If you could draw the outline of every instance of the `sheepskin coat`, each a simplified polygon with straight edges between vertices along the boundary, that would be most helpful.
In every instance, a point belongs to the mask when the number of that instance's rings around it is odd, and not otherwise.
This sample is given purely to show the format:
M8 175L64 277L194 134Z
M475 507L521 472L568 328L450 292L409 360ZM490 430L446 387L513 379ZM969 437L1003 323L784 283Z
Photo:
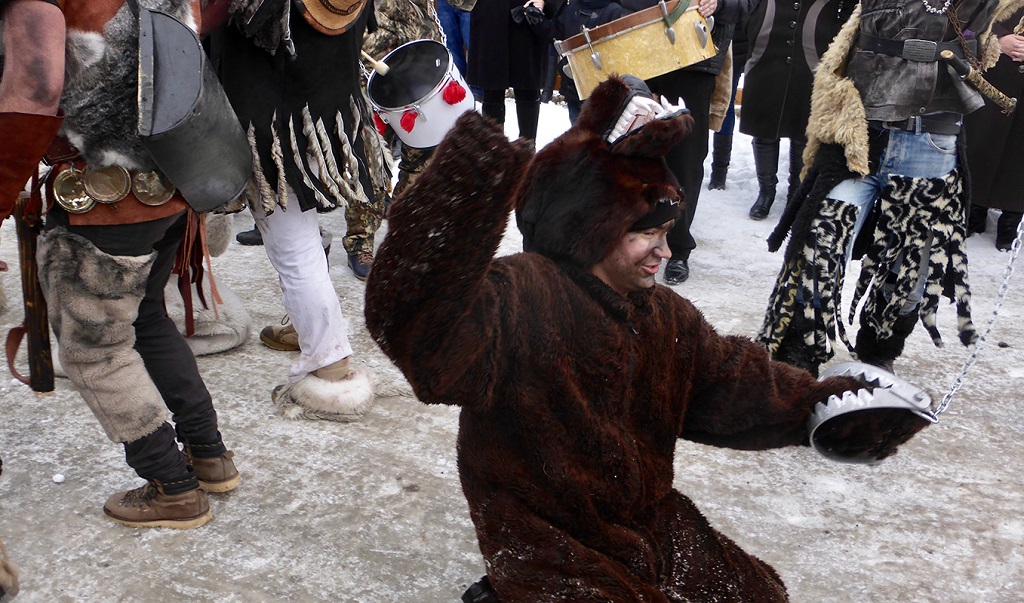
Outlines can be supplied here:
M746 338L719 335L691 303L661 285L622 297L584 269L605 256L665 191L678 192L662 159L608 154L593 118L602 104L620 106L621 98L604 94L607 82L591 95L575 128L541 151L520 183L528 154L522 142L509 143L498 127L473 112L461 118L416 183L391 207L389 235L381 246L367 286L366 319L372 336L405 374L421 402L461 406L458 446L458 469L490 580L501 601L784 601L787 593L777 573L713 528L688 498L673 489L673 457L677 439L750 450L806 444L806 420L815 403L854 385L844 378L818 382L805 372L770 360L764 348ZM494 259L514 202L526 252ZM660 153L679 140L666 135ZM655 122L642 129L669 126Z

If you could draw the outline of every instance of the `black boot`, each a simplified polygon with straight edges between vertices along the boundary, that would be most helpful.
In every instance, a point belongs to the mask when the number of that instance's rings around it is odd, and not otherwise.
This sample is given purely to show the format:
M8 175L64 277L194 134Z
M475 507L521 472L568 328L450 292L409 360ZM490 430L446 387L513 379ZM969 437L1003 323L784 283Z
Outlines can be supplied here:
M805 343L804 336L814 329L814 323L803 316L803 310L798 308L797 313L793 318L779 347L773 355L772 359L806 370L816 378L819 374L819 364L813 349Z
M914 329L918 321L918 312L914 311L909 313L900 315L894 322L892 336L885 338L879 338L877 333L867 322L863 315L860 321L860 328L857 334L855 349L858 359L862 362L880 367L892 373L895 359L899 357L903 352L906 340Z
M539 91L535 90L515 90L515 96L516 110L519 129L519 137L534 140L536 140L539 121L540 109L540 104Z
M789 160L790 158L788 189L787 192L787 202L795 194L800 184L800 174L803 168L803 162L802 157L806 142L804 140L790 139L790 143Z
M996 248L1001 251L1010 251L1017 234L1017 229L1022 217L1022 212L1015 212L1003 210L997 223L996 240Z
M766 218L774 201L778 181L777 174L779 154L779 139L772 139L754 138L752 142L755 169L759 186L759 194L749 213L750 218L757 220L762 220Z
M712 168L708 185L708 190L725 190L727 173L730 164L733 141L733 134L716 134L713 137L712 160Z
M969 237L974 234L985 233L986 227L988 208L977 204L972 204L968 210L967 225L967 236Z
M490 584L487 576L483 576L481 579L469 587L461 597L461 601L465 603L497 603L498 599L496 594Z

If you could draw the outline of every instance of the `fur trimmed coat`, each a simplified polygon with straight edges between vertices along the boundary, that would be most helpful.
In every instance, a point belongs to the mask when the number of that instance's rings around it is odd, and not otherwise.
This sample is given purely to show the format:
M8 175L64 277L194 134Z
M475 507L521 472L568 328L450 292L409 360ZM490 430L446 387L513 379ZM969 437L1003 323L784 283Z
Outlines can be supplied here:
M779 574L712 527L687 497L673 489L673 458L677 439L748 450L807 444L806 421L815 403L857 385L837 377L820 383L804 371L770 360L764 348L746 338L719 335L691 303L661 285L621 297L571 258L611 250L585 248L594 241L617 242L628 225L650 208L645 204L605 211L604 203L624 196L606 195L586 212L542 211L544 243L539 225L528 237L543 251L494 258L516 195L521 210L531 197L565 189L546 178L537 163L578 166L571 176L584 204L607 179L622 187L630 173L593 167L567 145L552 144L539 154L525 180L521 176L529 156L522 142L509 143L498 127L473 112L458 121L418 181L391 206L389 234L379 250L367 287L365 318L372 336L407 377L421 402L461 406L458 446L459 473L489 577L500 601L785 601L786 591ZM557 233L576 240L556 262ZM595 91L577 127L600 95Z

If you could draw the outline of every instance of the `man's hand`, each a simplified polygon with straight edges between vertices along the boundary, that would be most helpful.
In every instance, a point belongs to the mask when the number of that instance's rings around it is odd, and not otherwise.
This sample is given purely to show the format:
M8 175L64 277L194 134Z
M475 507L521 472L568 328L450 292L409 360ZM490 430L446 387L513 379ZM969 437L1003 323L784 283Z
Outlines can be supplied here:
M717 0L700 0L697 5L697 10L700 15L706 18L711 16L717 8Z
M998 40L1002 53L1010 57L1013 61L1020 62L1024 61L1024 36L1013 34L1009 34L998 38Z

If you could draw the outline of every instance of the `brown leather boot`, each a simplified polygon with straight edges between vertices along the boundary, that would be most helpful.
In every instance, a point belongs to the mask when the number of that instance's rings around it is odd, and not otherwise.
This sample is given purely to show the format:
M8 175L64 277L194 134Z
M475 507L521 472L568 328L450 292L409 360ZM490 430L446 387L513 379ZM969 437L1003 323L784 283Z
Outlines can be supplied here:
M4 140L0 148L0 219L6 218L12 211L19 194L33 174L61 125L63 117L4 112L0 114L0 139Z
M163 485L154 480L139 488L118 493L110 497L104 506L104 512L109 519L130 527L165 527L179 529L190 529L205 525L213 518L206 492L199 487L176 494L165 494Z
M193 457L186 445L185 454L188 464L192 466L199 481L200 487L209 493L225 493L234 489L240 484L240 475L233 462L233 451L228 451L217 457L209 458Z

